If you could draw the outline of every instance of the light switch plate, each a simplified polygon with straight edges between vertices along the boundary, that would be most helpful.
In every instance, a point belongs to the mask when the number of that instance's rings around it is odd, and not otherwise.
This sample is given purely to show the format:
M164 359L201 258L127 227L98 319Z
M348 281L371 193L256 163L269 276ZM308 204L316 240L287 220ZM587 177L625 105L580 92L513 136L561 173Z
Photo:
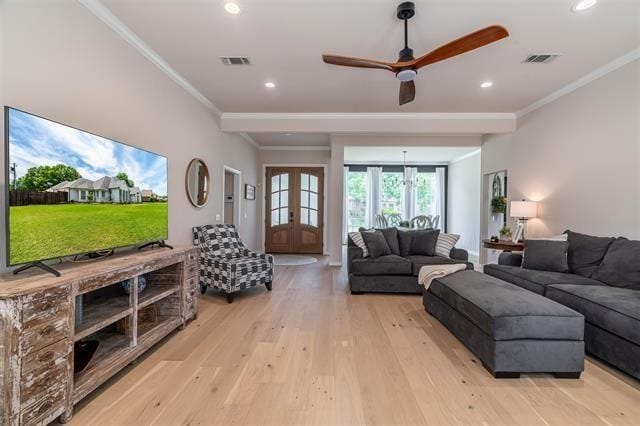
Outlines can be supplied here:
M215 216L215 220L218 222L222 221L221 220L221 214L216 214Z

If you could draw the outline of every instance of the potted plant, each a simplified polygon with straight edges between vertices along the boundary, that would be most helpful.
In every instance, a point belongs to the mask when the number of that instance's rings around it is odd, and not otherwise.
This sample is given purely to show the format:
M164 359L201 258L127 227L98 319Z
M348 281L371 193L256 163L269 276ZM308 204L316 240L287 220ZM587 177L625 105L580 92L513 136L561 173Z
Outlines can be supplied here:
M492 198L491 203L491 207L492 213L496 214L499 213L506 213L507 203L506 197L499 196L497 197Z
M506 226L504 226L499 230L500 236L500 238L503 240L507 240L511 239L512 235L512 232L510 228Z

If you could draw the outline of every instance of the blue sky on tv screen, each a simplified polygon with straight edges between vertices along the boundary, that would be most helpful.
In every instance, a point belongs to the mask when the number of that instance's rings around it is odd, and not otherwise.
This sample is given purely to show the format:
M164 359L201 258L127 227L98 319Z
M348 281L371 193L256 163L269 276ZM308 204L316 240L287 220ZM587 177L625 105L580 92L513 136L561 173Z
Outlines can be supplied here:
M9 109L9 162L17 164L17 178L26 174L29 168L44 165L64 164L75 168L83 178L95 180L105 176L114 176L123 170L139 189L152 189L155 194L167 195L167 159L161 156L38 117L13 109Z

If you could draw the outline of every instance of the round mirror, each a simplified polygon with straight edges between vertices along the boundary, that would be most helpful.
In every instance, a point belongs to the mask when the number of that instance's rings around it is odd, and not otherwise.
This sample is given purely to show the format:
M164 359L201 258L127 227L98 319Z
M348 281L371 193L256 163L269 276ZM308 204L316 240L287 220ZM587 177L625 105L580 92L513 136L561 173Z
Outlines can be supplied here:
M189 162L189 164L187 169L185 185L189 200L194 206L200 208L206 205L209 197L210 187L210 177L208 169L205 163L201 159L195 158Z

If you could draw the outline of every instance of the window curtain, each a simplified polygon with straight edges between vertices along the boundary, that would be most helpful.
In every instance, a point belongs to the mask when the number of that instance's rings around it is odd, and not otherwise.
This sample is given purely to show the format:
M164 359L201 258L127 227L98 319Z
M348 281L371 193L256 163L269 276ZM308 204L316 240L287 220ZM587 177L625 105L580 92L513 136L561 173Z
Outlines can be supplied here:
M343 196L343 244L347 244L347 239L349 222L349 216L348 212L349 206L348 202L349 198L348 189L348 173L349 169L346 165L343 169L343 189L344 187Z
M436 174L435 201L434 200L435 210L435 214L440 216L439 222L437 228L438 229L445 230L445 223L446 219L445 214L445 168L443 167L437 167L435 172Z
M380 193L381 189L382 171L382 167L367 167L367 206L365 222L366 226L370 228L375 226L375 215L381 213L381 198Z
M401 204L402 208L402 213L403 219L409 221L417 215L416 209L417 203L417 193L418 193L416 185L404 185L403 187ZM405 174L404 178L417 184L417 179L418 169L415 167L407 167L405 170Z

